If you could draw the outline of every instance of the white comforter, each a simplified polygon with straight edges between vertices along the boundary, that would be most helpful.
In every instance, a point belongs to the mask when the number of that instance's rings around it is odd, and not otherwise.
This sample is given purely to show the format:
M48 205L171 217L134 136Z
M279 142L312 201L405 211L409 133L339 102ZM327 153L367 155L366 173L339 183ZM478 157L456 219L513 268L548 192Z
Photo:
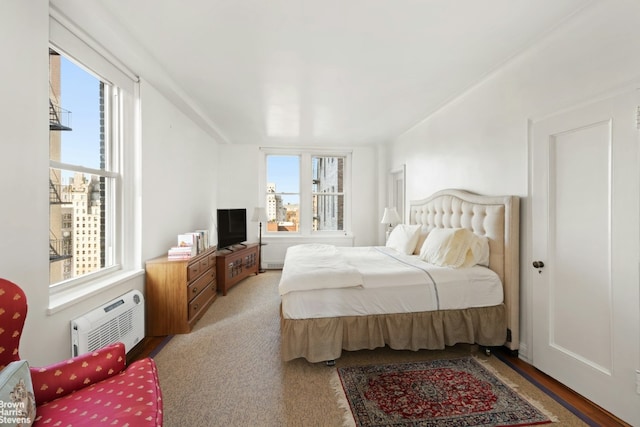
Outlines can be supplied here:
M337 247L323 244L305 244L288 247L285 257L285 261L279 286L279 291L282 296L292 291L322 289L354 287L363 286L363 278L361 273L344 259Z
M281 296L293 291L304 291L322 289L357 287L372 288L426 284L433 284L434 280L427 269L430 265L414 256L407 256L387 247L338 247L322 244L304 244L290 247L287 251L279 288ZM438 276L446 275L452 269L432 267Z

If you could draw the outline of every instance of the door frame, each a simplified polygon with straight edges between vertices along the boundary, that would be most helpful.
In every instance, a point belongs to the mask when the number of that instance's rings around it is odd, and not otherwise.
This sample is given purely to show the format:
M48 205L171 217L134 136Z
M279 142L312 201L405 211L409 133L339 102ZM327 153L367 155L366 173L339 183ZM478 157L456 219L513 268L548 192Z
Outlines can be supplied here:
M395 207L399 215L400 215L401 223L405 223L406 213L406 165L404 163L397 168L389 170L389 181L388 186L389 190L388 195L388 202L387 206L391 207Z

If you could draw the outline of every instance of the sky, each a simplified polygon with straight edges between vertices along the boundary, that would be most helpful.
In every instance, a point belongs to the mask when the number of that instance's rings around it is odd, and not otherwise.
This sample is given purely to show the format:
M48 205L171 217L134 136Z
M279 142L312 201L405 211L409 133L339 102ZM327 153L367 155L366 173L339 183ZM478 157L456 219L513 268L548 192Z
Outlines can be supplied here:
M267 183L276 183L276 192L300 193L300 160L299 156L269 155L267 166ZM289 196L283 195L283 203L299 204L299 196Z
M62 131L62 145L61 162L71 164L84 166L98 169L100 165L100 137L99 80L61 55L61 82L60 107L71 112L71 125L72 131Z

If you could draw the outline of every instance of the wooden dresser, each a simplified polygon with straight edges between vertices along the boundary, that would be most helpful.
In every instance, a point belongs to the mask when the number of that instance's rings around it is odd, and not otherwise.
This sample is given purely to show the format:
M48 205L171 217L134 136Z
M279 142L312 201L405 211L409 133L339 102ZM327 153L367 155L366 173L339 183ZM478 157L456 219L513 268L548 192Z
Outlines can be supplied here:
M222 249L216 252L217 262L217 275L218 283L223 294L226 295L229 289L240 281L252 274L258 274L258 243L253 243L244 245L236 245L229 249Z
M190 332L196 322L200 319L217 296L216 275L216 249L213 247L187 260L169 260L167 256L157 257L146 262L146 330L147 336L162 336Z

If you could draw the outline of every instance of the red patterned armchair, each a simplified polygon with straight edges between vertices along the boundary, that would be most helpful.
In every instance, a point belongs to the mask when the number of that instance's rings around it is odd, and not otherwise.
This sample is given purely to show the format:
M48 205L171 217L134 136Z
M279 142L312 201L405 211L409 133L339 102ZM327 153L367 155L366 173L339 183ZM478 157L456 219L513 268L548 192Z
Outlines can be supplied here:
M123 343L116 343L95 351L43 368L30 367L30 376L34 395L29 392L18 393L17 389L24 390L24 383L15 382L7 400L28 402L18 406L7 404L0 389L0 416L6 408L24 408L23 416L35 426L45 425L58 426L85 426L108 425L137 427L163 425L162 396L155 363L151 357L137 361L125 368L126 360ZM0 375L4 379L17 363L27 366L19 361L19 343L27 312L26 294L17 285L0 278L0 370Z

